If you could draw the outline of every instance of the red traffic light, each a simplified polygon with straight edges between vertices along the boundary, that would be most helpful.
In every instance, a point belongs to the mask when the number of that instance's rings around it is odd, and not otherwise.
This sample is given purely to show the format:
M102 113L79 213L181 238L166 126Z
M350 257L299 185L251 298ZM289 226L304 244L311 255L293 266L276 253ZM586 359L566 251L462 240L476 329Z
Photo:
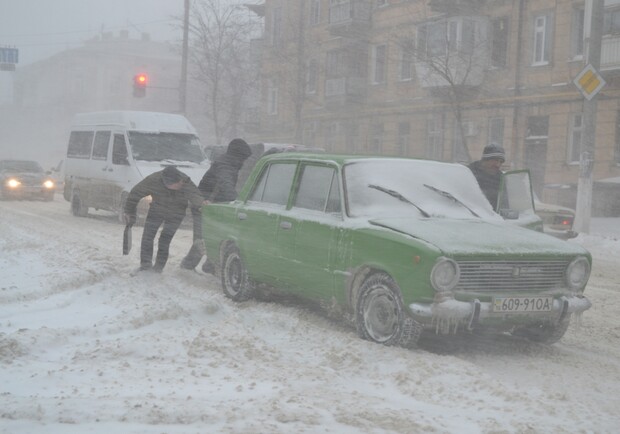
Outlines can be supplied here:
M134 84L139 87L146 87L146 86L148 82L148 77L146 74L143 73L135 75L134 80Z
M133 93L134 97L144 97L146 93L146 89L148 81L148 77L146 73L142 73L134 75L133 89Z

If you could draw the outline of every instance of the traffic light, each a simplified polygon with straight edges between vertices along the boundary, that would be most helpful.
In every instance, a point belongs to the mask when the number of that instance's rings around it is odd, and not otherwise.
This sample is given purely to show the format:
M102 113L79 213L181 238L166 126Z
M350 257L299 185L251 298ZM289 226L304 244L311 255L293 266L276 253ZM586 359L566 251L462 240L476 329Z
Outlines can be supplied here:
M133 81L133 97L144 97L146 94L146 89L148 81L148 77L145 73L135 74Z

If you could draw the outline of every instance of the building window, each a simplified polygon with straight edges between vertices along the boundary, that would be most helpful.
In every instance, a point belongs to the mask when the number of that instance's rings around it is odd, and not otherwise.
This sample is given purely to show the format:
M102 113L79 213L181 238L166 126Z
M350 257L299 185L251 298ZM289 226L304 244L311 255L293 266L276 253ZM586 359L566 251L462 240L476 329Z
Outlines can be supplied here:
M441 160L443 153L443 147L441 129L441 119L434 117L427 120L426 125L426 138L427 136L426 145L426 158L436 160Z
M278 112L278 89L276 80L271 79L273 80L269 80L268 90L267 88L268 94L267 96L268 100L268 115L276 115Z
M583 55L584 49L584 27L585 13L583 5L582 5L573 9L572 19L571 34L571 44L570 48L571 52L571 59L581 59Z
M551 31L552 27L551 22L551 15L539 15L534 18L533 65L546 65L550 63L551 41Z
M407 156L409 152L410 140L410 122L400 122L398 125L398 136L397 140L398 150L398 156Z
M620 8L616 7L612 9L606 9L604 13L604 18L603 35L615 35L620 34Z
M272 9L271 22L271 41L272 45L278 45L280 41L281 37L282 21L282 7L276 7Z
M504 135L504 118L490 118L488 128L488 143L493 143L503 147Z
M423 60L427 58L446 56L448 52L464 56L473 54L476 38L476 23L472 20L458 17L445 21L432 22L420 25L417 30L418 56Z
M455 119L453 126L453 139L452 160L455 162L460 162L467 163L470 159L465 147L466 140L466 136L470 135L469 129L473 128L473 124L469 122L462 122L459 128L459 122Z
M378 45L373 47L373 84L385 83L386 79L387 53L387 49L386 45Z
M503 17L491 21L491 51L490 55L491 59L491 66L497 68L502 68L506 67L507 61L508 42L509 38L508 31L508 23L509 21L507 17Z
M401 81L408 81L412 80L413 76L413 51L412 47L406 45L401 47L400 66L400 77L399 77Z
M372 125L372 135L371 140L372 140L370 152L375 153L381 155L383 150L384 128L384 123L377 123Z
M317 79L318 81L317 72L318 67L316 60L310 60L307 65L306 78L306 94L315 94L317 90Z
M569 136L568 163L579 163L582 150L583 124L583 115L581 113L572 115L571 120L569 126L570 129Z
M313 26L318 25L320 22L320 0L311 0L310 5L309 24Z

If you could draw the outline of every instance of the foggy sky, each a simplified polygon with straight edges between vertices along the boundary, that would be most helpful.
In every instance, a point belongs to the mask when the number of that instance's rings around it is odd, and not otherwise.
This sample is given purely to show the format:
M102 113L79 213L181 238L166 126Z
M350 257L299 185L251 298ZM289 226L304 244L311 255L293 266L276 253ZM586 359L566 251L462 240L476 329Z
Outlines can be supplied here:
M173 16L181 17L183 13L184 0L0 0L0 46L11 46L19 49L19 65L25 65L48 57L60 51L81 46L84 41L91 39L103 31L118 34L120 30L128 30L131 38L139 38L142 33L149 33L153 41L173 41L182 39L182 32L175 28Z

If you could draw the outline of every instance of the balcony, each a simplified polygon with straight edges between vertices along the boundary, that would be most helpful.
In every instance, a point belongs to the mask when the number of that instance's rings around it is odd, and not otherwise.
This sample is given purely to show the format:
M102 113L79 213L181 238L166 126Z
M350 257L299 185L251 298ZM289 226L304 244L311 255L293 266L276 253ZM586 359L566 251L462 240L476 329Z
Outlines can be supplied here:
M603 71L607 71L620 69L620 35L614 35L604 35L602 39L601 54L600 69Z
M337 2L330 3L329 14L329 29L332 34L338 36L345 36L359 32L365 32L369 29L371 22L371 0L341 0Z

